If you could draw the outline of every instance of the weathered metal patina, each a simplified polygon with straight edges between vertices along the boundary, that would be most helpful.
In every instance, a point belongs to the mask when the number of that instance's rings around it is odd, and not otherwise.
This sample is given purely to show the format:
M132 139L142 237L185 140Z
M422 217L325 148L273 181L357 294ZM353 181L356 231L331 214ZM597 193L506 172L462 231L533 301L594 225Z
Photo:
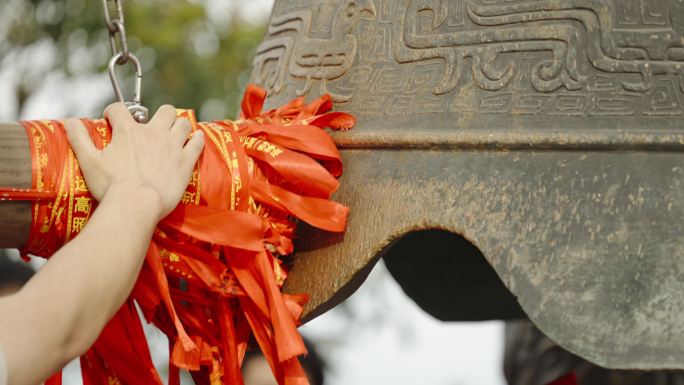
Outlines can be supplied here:
M684 224L684 133L682 120L684 88L684 2L672 0L277 0L265 39L257 51L252 80L270 89L273 107L298 95L333 94L338 109L353 112L360 120L356 129L336 135L347 168L336 199L352 207L348 231L341 237L305 229L286 290L313 294L307 316L319 315L352 293L380 257L384 257L392 273L410 297L430 313L444 320L509 319L526 315L545 333L567 349L595 363L614 368L684 368L684 239L680 234Z

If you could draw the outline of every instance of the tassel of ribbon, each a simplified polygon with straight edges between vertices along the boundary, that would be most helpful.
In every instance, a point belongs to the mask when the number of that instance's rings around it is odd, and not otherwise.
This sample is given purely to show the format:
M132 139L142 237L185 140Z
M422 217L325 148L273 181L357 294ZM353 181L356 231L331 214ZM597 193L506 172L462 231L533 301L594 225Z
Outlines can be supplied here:
M279 108L264 112L265 90L250 85L245 92L240 120L198 123L191 110L178 110L178 116L188 118L194 130L204 130L207 143L179 206L159 223L145 258L145 262L130 298L107 325L94 345L80 360L85 385L110 385L162 384L152 363L134 302L138 304L145 318L168 336L170 348L170 384L179 384L178 368L189 369L197 385L242 384L240 369L250 339L254 336L280 385L308 384L297 357L307 352L296 329L307 295L282 295L280 289L287 275L279 257L293 251L292 241L297 218L327 231L344 231L348 209L329 199L338 186L343 163L333 141L323 129L346 130L356 123L351 115L329 111L332 107L330 96L324 96L307 105L301 97ZM60 121L22 121L29 136L33 168L32 189L0 189L0 199L32 201L32 222L28 241L21 254L48 257L80 232L96 206L87 188ZM111 128L106 120L84 120L95 145L103 149L111 139ZM60 384L62 378L57 374L48 381L50 385Z

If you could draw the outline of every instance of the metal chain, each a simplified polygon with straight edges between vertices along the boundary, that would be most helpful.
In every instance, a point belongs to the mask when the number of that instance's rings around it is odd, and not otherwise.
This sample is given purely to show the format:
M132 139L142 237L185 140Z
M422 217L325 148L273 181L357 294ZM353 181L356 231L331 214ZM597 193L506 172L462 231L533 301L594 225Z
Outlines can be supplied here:
M129 50L125 26L123 8L123 0L102 0L104 9L105 21L109 36L109 42L112 54L111 58L108 65L108 71L116 97L121 102L125 103L135 120L141 123L146 123L148 118L148 109L142 105L141 101L142 83L142 67L140 62L136 56ZM135 71L135 84L133 100L128 102L124 99L116 72L116 65L123 66L130 62L133 64ZM115 18L110 13L110 2L113 2L116 10Z

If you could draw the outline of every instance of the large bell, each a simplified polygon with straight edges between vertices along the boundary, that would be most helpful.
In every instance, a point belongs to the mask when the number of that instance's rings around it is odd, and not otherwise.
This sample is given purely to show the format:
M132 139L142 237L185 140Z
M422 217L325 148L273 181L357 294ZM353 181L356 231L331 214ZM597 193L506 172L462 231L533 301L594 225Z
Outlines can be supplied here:
M346 169L336 200L352 207L348 230L343 237L304 228L287 291L311 293L308 317L315 317L342 300L357 288L381 256L400 285L423 309L443 320L509 319L527 315L542 331L566 348L598 364L616 368L684 368L684 183L684 126L682 122L684 87L684 2L670 0L277 0L264 41L257 50L251 80L269 89L272 107L299 95L333 94L337 109L354 113L360 121L355 129L334 136L342 151Z

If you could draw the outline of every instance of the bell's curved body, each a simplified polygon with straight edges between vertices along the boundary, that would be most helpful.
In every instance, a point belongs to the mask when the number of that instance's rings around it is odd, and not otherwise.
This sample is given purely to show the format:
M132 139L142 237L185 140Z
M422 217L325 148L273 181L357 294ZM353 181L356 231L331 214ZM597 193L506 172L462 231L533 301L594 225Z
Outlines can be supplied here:
M352 208L347 232L343 237L307 229L286 288L292 292L310 292L309 318L323 312L351 293L382 255L394 277L420 306L442 320L512 319L525 314L545 333L567 349L600 365L619 368L684 368L684 236L684 4L674 0L277 0L264 41L257 51L251 80L270 90L272 107L301 94L311 98L330 91L339 110L351 112L358 118L357 129L335 135L346 167L337 200Z

